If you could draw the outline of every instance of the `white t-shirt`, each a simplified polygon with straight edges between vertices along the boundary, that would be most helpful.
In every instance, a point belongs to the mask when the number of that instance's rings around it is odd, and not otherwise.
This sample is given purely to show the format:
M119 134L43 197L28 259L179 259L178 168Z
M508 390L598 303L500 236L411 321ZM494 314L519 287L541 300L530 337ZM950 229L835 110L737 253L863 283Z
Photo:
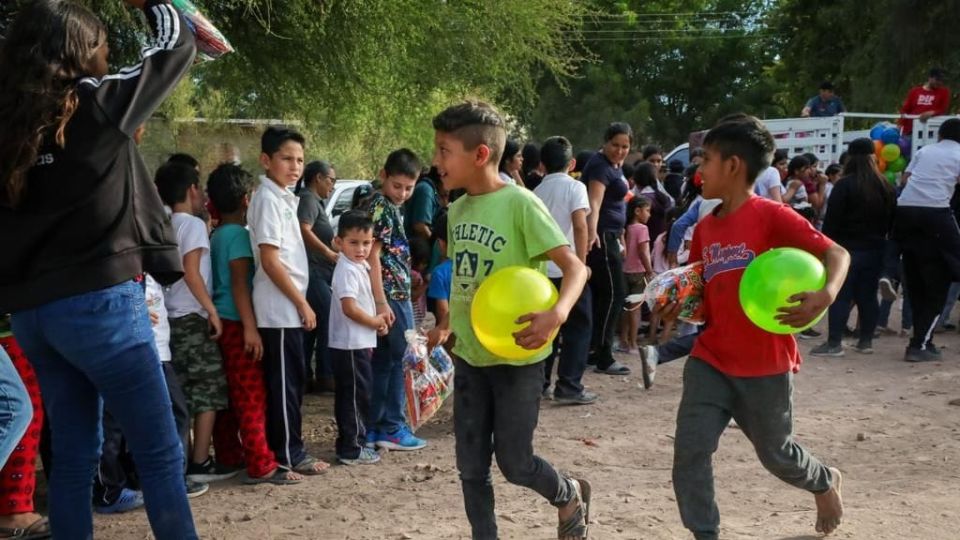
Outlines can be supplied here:
M544 203L559 227L566 237L571 248L575 250L574 232L572 215L575 211L585 209L588 216L590 212L590 205L586 187L583 183L576 180L564 173L553 173L545 176L541 182L534 190L534 194L538 196ZM547 268L548 276L552 278L562 278L562 273L559 267L551 261L548 261Z
M370 267L365 261L361 264L353 261L347 257L340 256L334 270L331 287L332 291L328 331L329 338L328 347L344 350L359 350L377 347L377 337L376 330L352 320L344 314L341 300L345 298L353 298L361 310L372 315L376 315L376 307L372 291L369 273Z
M146 275L145 282L145 296L147 308L149 313L157 316L158 320L156 324L152 324L152 328L159 357L162 362L167 362L171 360L171 353L169 345L170 339L170 327L162 288L150 275Z
M170 217L176 237L181 260L187 254L197 250L201 250L199 271L209 295L211 291L211 272L210 243L206 224L203 220L187 213L176 212ZM186 284L182 278L167 288L164 294L166 308L170 318L178 318L193 314L198 314L207 319L208 315Z
M283 294L263 269L259 245L264 244L278 247L281 262L295 287L303 296L306 292L309 276L308 260L297 214L299 198L290 191L282 188L266 177L262 175L261 184L254 194L247 212L248 226L256 267L253 283L252 301L259 328L298 328L303 325L294 303Z
M938 143L922 147L912 158L906 170L910 175L906 185L898 198L898 206L941 208L948 208L960 175L960 144L951 140L943 140Z
M779 169L771 166L761 173L759 175L755 183L754 191L757 195L765 198L770 199L770 190L775 189L780 189L782 185L781 182Z
M515 185L516 183L515 179L513 177L506 173L502 171L499 172L499 177L506 183Z

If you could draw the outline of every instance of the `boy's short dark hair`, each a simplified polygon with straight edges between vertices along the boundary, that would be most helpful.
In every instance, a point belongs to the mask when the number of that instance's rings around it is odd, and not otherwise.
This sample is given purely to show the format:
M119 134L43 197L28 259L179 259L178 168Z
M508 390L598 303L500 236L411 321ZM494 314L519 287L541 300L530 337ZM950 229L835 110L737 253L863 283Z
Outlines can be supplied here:
M174 153L168 157L167 162L174 163L181 163L195 168L199 167L199 162L196 158L189 154L183 153Z
M385 176L403 176L411 178L415 180L419 178L421 171L421 164L419 159L413 151L406 148L401 148L390 153L387 158L384 167Z
M745 115L738 115L731 119L722 121L709 131L703 141L703 147L710 147L720 153L724 159L735 156L744 161L747 171L747 185L753 185L759 173L769 167L776 147L775 141L771 133L756 117Z
M545 141L540 149L540 160L548 174L560 172L566 172L566 169L573 157L573 147L569 140L562 136L555 136L549 138Z
M960 119L956 118L951 118L943 122L938 131L938 135L941 140L951 140L955 142L960 142Z
M439 114L433 120L433 126L436 131L449 134L461 141L465 149L472 150L482 144L488 146L491 152L489 162L499 165L506 139L506 123L494 107L484 102L478 101L468 101L449 107Z
M841 165L835 163L828 166L825 171L825 175L829 176L834 174L838 174L842 172L842 168Z
M834 91L834 85L829 81L825 81L820 84L819 89L820 90Z
M195 185L199 185L199 175L194 167L179 162L166 162L158 168L155 177L155 183L162 201L168 206L172 207L176 204L186 201L189 188Z
M933 78L937 80L942 81L946 78L946 72L942 68L934 67L929 70L928 75L929 78Z
M229 163L219 165L209 176L207 183L207 193L214 207L221 213L232 213L240 209L243 198L251 192L255 185L254 177L240 166Z
M261 152L270 156L274 155L286 142L291 141L299 143L303 147L305 147L305 139L303 135L296 131L284 126L268 126L262 135L261 140Z
M354 231L365 232L373 229L373 223L370 214L361 210L350 210L340 215L337 233L338 237L344 238L347 232Z

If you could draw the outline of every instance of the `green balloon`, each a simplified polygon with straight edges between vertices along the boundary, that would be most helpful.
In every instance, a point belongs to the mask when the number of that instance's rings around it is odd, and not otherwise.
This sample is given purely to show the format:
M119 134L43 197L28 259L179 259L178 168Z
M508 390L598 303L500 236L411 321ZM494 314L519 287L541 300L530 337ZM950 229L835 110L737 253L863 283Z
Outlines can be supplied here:
M901 172L906 169L907 164L907 160L902 155L887 165L887 171L897 173Z
M826 271L820 260L805 251L793 248L777 248L766 252L757 257L748 265L741 278L739 290L739 298L742 309L748 318L761 329L776 334L793 334L814 326L825 314L826 310L815 318L810 324L802 328L795 328L782 324L775 318L779 313L778 309L792 305L787 299L796 294L803 292L811 292L821 290L826 282Z
M885 144L881 149L880 154L883 160L889 163L899 158L901 154L901 148L896 144Z
M897 185L899 174L888 169L884 174L884 175L891 184L895 186Z

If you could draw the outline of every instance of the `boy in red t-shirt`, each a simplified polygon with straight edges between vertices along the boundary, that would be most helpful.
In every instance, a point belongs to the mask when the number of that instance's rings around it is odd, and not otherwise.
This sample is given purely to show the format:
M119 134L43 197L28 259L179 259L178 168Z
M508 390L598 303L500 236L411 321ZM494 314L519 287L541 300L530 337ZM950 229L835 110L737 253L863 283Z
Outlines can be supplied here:
M944 84L945 73L942 69L934 68L929 71L928 81L924 84L911 88L900 110L901 114L918 115L921 122L926 122L930 117L948 114L951 96L950 91ZM903 127L903 135L908 137L912 136L913 119L901 119L897 122Z
M794 336L769 334L748 320L740 305L738 294L742 272L755 257L772 248L795 247L812 253L824 260L828 277L824 289L796 294L791 300L798 304L782 310L778 318L787 326L804 327L833 302L844 281L850 259L846 251L814 229L808 221L787 206L753 195L753 183L759 172L769 167L776 142L756 117L737 115L722 120L704 139L705 158L701 167L704 199L722 199L721 205L701 221L694 234L689 262L704 262L706 327L698 337L684 371L684 390L677 418L673 479L682 521L698 540L718 539L720 518L714 495L712 459L722 433L732 417L752 443L763 466L789 484L814 493L818 511L816 531L830 533L839 525L842 513L839 470L826 467L793 439L792 402L793 375L801 362ZM661 313L665 320L675 319L678 306L668 304Z

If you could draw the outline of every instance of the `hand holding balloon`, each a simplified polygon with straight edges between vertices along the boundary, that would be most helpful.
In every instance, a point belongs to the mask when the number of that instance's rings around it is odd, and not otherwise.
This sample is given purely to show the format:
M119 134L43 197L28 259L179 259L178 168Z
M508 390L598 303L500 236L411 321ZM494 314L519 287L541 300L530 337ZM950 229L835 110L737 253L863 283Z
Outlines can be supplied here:
M795 328L805 328L821 316L824 311L832 304L833 299L824 289L813 292L801 292L788 298L788 302L794 303L799 302L798 304L779 308L775 319L782 324Z
M516 324L530 323L521 330L512 334L515 339L518 346L528 350L538 350L551 341L557 330L564 321L554 308L549 310L526 314L520 317L516 320Z

